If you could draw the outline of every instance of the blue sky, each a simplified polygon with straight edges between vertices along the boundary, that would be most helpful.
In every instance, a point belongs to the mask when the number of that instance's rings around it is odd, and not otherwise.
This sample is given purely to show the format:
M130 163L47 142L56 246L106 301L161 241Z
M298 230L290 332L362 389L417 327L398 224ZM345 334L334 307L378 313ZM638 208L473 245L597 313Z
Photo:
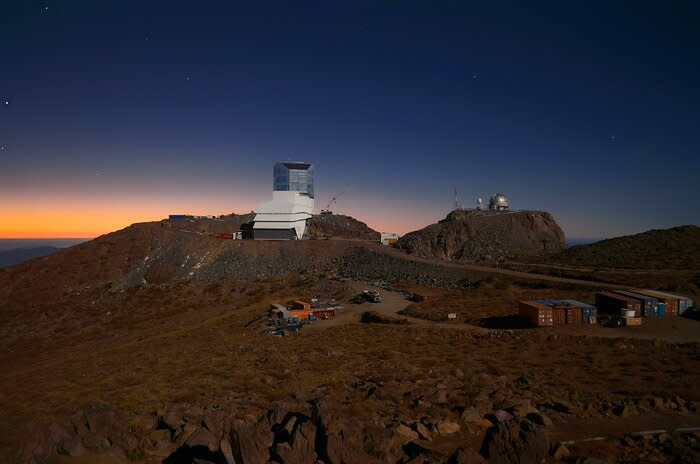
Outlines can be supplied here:
M317 208L344 190L335 208L380 229L405 232L438 220L449 211L455 186L467 207L497 191L508 195L514 208L550 210L571 237L605 237L700 221L698 199L700 72L700 11L694 2L612 4L608 2L505 2L477 8L464 2L135 2L4 2L0 9L0 97L10 103L0 108L0 211L6 223L29 220L17 211L51 211L53 217L90 214L104 207L119 221L154 220L177 210L205 214L249 211L270 196L273 162L299 159L315 163ZM106 227L122 224L94 216Z

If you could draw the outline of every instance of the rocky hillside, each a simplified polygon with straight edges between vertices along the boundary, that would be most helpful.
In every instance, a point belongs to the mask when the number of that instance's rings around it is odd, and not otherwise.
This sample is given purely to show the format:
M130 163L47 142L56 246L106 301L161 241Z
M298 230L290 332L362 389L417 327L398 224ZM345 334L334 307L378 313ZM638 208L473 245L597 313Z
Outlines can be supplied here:
M420 256L455 261L492 261L509 257L522 253L536 253L561 251L564 247L564 233L550 213L539 211L524 211L500 212L469 210L454 210L444 219L420 230L407 234L400 239L396 246L406 252Z
M41 246L43 247L23 248L19 248L0 252L0 267L9 266L17 264L30 259L51 254L59 250L59 248L51 246Z
M369 227L363 222L357 220L349 216L332 214L334 215L316 215L308 221L305 233L304 238L318 239L327 238L338 238L379 241L380 237L379 233Z
M609 239L587 245L574 246L563 251L552 258L554 262L573 266L590 267L603 267L649 269L700 269L700 227L692 224L668 229L658 230L651 230L643 233Z

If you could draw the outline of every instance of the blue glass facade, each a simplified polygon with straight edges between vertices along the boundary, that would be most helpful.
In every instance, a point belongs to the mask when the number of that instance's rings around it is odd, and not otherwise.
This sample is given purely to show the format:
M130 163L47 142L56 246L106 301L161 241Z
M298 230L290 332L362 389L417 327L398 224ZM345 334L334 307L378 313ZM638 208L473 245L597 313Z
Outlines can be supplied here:
M303 193L314 199L313 176L313 167L310 163L292 162L281 162L275 164L273 174L274 175L273 186L273 191L295 191Z

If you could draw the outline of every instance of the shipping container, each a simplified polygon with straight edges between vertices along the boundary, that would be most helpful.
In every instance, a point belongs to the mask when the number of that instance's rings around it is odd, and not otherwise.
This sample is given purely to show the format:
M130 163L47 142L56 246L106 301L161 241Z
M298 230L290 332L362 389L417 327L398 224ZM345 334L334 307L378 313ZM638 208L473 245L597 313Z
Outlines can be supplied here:
M565 299L567 300L560 300L567 304L572 305L581 308L583 322L589 324L596 324L597 322L598 309L594 306L577 300Z
M576 315L567 316L567 312L571 309L579 309L577 307L567 304L562 300L540 299L535 302L548 306L553 309L552 310L553 325L563 325L569 323L581 323L583 319L576 320ZM573 311L579 316L581 316L581 311Z
M313 314L311 310L299 310L291 309L289 312L292 319L297 318L297 320L305 320L309 319L309 316Z
M532 301L519 301L519 315L530 323L530 325L537 327L546 326L553 326L552 312L552 308L543 304Z
M624 325L627 326L641 326L642 324L642 318L640 317L623 317Z
M637 299L632 298L619 294L607 291L605 291L596 293L596 306L600 312L615 314L619 314L621 309L627 309L635 311L635 317L639 317L641 313L641 302Z
M228 239L232 239L234 238L234 234L230 233L218 233L214 235L217 238Z
M673 298L667 295L662 295L661 293L649 290L630 289L630 291L656 299L658 304L657 311L657 315L660 317L673 317L678 316L678 308L679 302L678 298Z
M632 298L639 300L641 304L641 315L644 317L657 317L658 307L658 299L656 298L640 294L630 290L614 290L614 292Z
M333 319L335 316L335 310L331 309L321 309L317 310L312 310L312 314L318 319Z
M553 325L566 325L566 308L558 306L551 306L552 311L552 315Z
M684 296L657 290L645 290L644 291L659 295L662 297L668 298L667 302L667 306L666 310L667 314L675 309L677 303L677 312L674 312L673 315L680 315L684 314L687 310L693 307L693 300ZM669 311L668 302L670 299L676 303L672 305L672 309Z
M187 217L186 215L182 214L171 214L170 216L169 214L169 219L183 219Z
M566 324L583 324L583 319L582 312L581 308L574 306L566 307Z

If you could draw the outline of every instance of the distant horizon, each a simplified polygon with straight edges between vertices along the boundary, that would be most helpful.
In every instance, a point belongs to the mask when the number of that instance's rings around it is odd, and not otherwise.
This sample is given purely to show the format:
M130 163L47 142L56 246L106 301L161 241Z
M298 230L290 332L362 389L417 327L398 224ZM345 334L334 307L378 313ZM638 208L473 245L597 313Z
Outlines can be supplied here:
M166 218L154 220L140 220L116 229L93 235L56 236L32 236L18 237L20 236L6 237L0 236L0 242L15 241L50 241L54 240L77 241L86 241L94 239L107 234L112 233L138 223L158 222ZM565 242L567 246L584 243L589 243L626 236L639 234L653 230L661 230L688 225L695 225L693 224L679 224L679 225L661 228L652 228L624 234L607 236L569 236L565 234ZM425 224L424 226L402 233L398 234L402 236L413 231L421 229L431 224ZM381 231L375 228L369 224L367 225L377 231ZM230 214L249 214L247 213L227 213ZM354 217L363 222L361 218ZM0 250L4 249L0 246Z

